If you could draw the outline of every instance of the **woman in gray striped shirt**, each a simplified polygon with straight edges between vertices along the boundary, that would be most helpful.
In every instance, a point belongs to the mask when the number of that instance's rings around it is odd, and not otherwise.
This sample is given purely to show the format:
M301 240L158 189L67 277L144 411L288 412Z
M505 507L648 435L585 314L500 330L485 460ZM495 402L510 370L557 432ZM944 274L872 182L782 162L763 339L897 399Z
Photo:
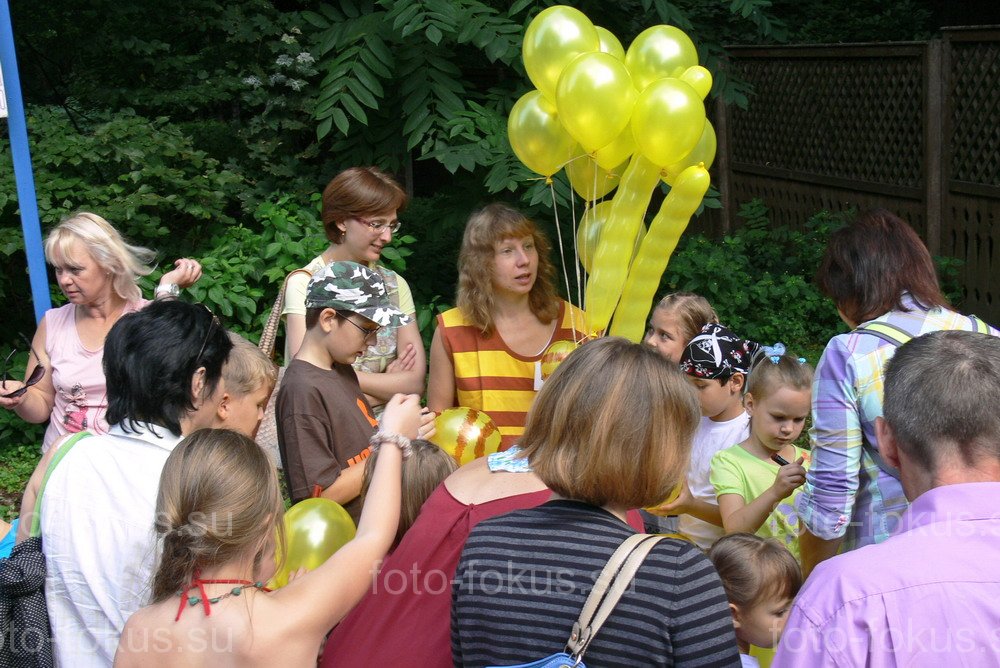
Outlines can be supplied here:
M452 643L455 666L510 665L539 659L563 649L596 576L622 541L634 532L624 520L626 509L653 505L666 498L686 469L700 413L694 390L680 372L651 348L613 337L587 343L569 356L543 386L531 410L521 443L534 471L554 492L549 503L483 521L471 531L453 582ZM694 545L679 539L665 539L652 549L629 588L587 650L587 666L739 666L732 622L723 588L711 563Z

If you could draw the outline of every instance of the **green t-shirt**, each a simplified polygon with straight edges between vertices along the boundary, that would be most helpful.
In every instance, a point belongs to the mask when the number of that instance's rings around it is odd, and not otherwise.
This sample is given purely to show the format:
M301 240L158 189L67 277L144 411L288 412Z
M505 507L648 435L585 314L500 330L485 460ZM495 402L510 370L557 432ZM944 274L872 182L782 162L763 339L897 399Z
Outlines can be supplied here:
M714 454L711 464L710 479L718 497L727 494L739 494L748 504L772 486L780 466L770 460L764 461L751 454L738 444ZM779 539L800 562L799 536L803 528L795 509L795 500L800 491L801 486L779 503L756 532L758 536ZM808 468L809 452L795 446L795 459L806 457L803 466Z

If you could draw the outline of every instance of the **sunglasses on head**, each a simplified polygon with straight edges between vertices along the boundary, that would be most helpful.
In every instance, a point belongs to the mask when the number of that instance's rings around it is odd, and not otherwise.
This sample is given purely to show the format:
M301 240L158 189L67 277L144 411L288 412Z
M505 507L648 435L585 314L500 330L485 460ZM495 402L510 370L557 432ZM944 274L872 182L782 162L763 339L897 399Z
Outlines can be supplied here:
M213 330L215 327L222 328L221 322L216 314L209 308L205 304L200 305L211 315L211 321L207 330L203 342L195 359L196 363L201 361L202 356L204 352Z
M18 335L24 341L31 353L35 356L37 364L32 371L30 376L21 388L9 393L0 394L0 398L16 398L22 396L27 392L28 388L38 383L44 377L46 369L41 363L40 359L28 340L23 333ZM8 373L11 361L17 352L16 347L4 360L2 376L2 384L5 388L6 381L9 380Z

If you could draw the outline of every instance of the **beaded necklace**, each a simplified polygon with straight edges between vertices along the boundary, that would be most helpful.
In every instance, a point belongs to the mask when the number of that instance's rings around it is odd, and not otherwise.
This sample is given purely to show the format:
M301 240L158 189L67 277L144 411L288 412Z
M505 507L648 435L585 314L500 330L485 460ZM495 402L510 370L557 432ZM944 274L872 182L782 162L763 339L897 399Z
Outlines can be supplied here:
M240 579L201 579L197 571L194 578L189 585L177 593L180 598L177 614L174 621L178 621L186 605L193 607L201 603L206 616L211 616L211 605L231 596L240 596L247 587L267 592L271 591L260 581L256 582ZM206 584L228 584L237 585L227 592L215 597L208 597L205 587ZM188 596L188 591L197 588L200 596L196 595Z

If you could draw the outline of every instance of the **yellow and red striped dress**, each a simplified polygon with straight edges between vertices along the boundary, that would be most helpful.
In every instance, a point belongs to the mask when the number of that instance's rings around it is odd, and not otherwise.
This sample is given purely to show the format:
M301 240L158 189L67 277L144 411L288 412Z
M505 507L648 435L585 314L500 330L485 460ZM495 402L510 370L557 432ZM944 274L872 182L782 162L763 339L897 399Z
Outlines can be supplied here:
M488 338L483 336L480 330L469 322L457 307L438 315L438 326L444 347L451 359L454 368L456 389L455 405L482 410L497 424L502 437L501 452L514 445L524 430L527 412L541 384L540 366L544 349L531 356L521 355L511 350L495 330ZM548 345L561 340L583 342L587 330L585 313L562 299L558 315L558 325Z

